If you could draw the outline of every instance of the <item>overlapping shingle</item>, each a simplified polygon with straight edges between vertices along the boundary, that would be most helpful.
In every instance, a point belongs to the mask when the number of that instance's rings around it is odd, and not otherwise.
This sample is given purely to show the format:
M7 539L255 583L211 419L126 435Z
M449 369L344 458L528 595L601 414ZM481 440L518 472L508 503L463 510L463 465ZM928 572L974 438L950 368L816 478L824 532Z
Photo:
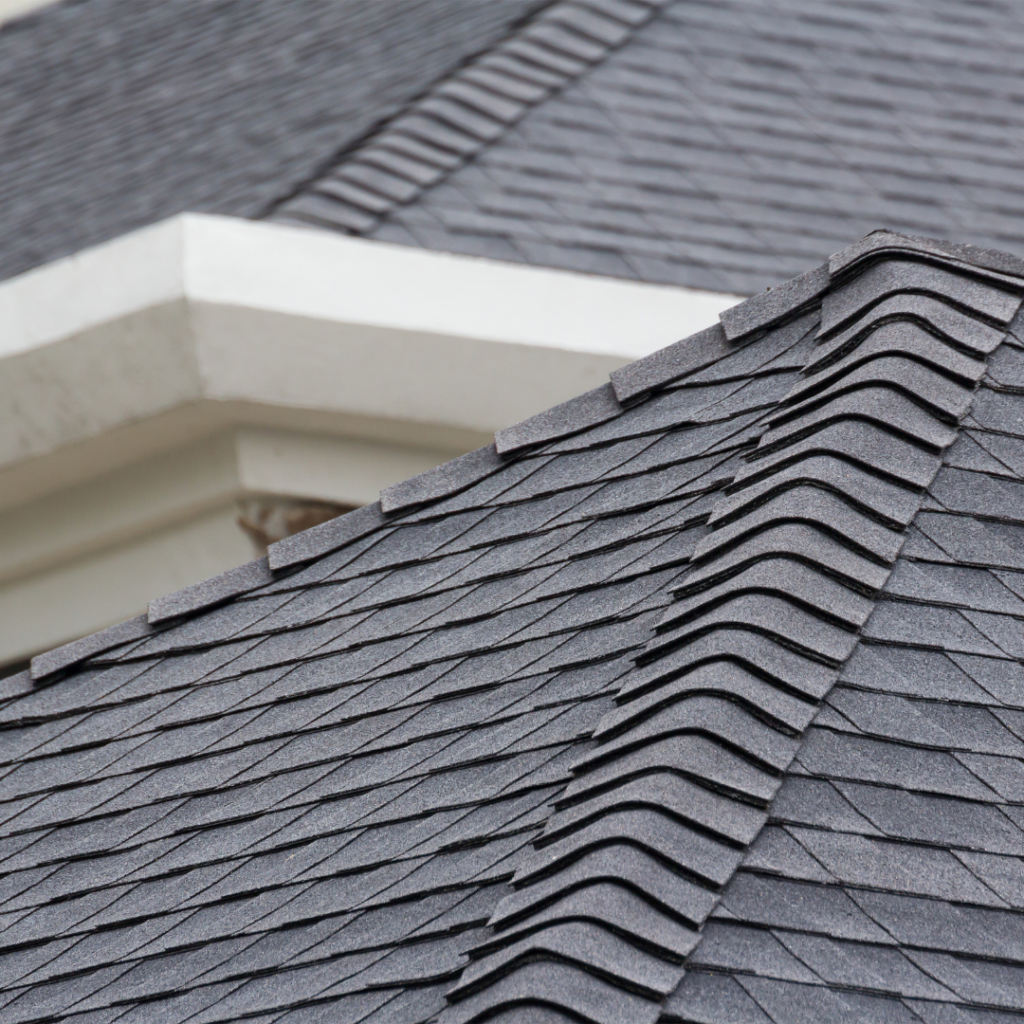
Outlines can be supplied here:
M961 4L842 8L820 2L709 4L680 0L657 5L566 0L448 79L352 151L281 210L320 225L404 244L748 295L757 300L724 320L731 339L765 327L793 311L793 301L813 298L869 250L898 256L914 247L934 262L1012 275L1020 271L1016 256L985 254L969 242L1021 251L1023 235L1015 198L1020 182L1013 102L1001 83L1012 78L1022 23L1015 6ZM828 256L881 222L908 233L956 236L957 245L880 232L877 239ZM817 271L789 280L823 260Z
M166 5L139 0L127 9L98 2L46 5L5 21L0 32L0 80L7 99L0 114L4 191L0 276L6 278L188 210L258 218L318 174L326 163L479 51L491 47L544 4L531 0L399 0L384 6L362 0L323 4L320 0L252 0L241 6L219 0L189 4L185 16Z
M601 913L611 891L603 877L575 869L565 885L575 896L562 913L551 903L559 875L590 849L605 850L607 859L637 848L714 894L734 872L739 858L717 838L744 848L758 835L768 815L756 810L758 789L770 798L799 745L796 739L811 719L814 697L789 721L775 713L771 726L749 715L770 715L772 685L801 693L806 666L820 661L833 679L852 651L897 555L898 535L885 542L852 501L840 502L841 513L818 517L821 508L836 505L835 491L819 492L820 468L809 479L798 472L804 462L823 463L831 473L853 467L903 494L902 525L920 503L919 491L936 477L942 452L957 434L943 423L956 423L966 412L984 363L965 364L959 382L910 362L920 349L915 309L900 316L898 302L883 322L890 325L885 344L870 345L873 319L799 382L764 421L758 443L736 470L711 515L712 531L700 542L652 641L639 658L642 689L627 679L619 698L624 707L605 718L594 733L599 746L574 764L575 780L515 879L518 928L510 930L498 910L496 938L476 951L483 961L449 996L456 1004L444 1019L479 1020L499 1010L524 1016L530 1003L556 1004L568 1018L596 1019L574 990L531 992L526 966L518 989L503 980L513 969L512 942L522 965L553 955L543 936L580 914L609 930L623 927ZM916 297L925 288L954 308L974 308L981 337L988 338L988 320L1008 324L1020 303L1019 290L992 289L974 278L904 260L869 263L867 269L826 293L820 323L804 324L824 342L882 301ZM702 818L700 797L677 798L667 762L637 756L672 737L685 742L695 733L712 738L701 760L673 750L677 768L708 789L720 788L726 765L736 750L764 775L759 786L743 791L749 831L721 808ZM749 941L727 931L719 938L694 940L694 963L747 970L806 983L843 982L839 975L822 977L799 965L780 943L755 930L766 942L763 964ZM738 644L722 645L719 657L657 673L657 662L719 633L749 632L788 653L783 657L767 655L770 683L757 662L737 672ZM557 953L584 975L611 974L626 991L638 988L628 970L614 974L585 941ZM907 995L938 998L950 995L901 957ZM667 967L688 957L689 949L657 947L634 932L632 942ZM993 718L984 750L1008 748ZM766 515L764 497L778 491L791 497ZM529 915L529 892L535 879L544 880L533 913ZM762 492L756 505L743 501L744 491L759 483ZM671 921L671 911L652 902L650 913ZM489 975L493 999L488 1005L479 986ZM658 838L666 827L677 830L669 847ZM706 832L700 843L688 837L694 824ZM529 946L518 937L533 920ZM950 871L968 872L946 853ZM587 774L599 769L598 784L587 787ZM1002 817L1008 842L1016 828ZM871 833L880 834L868 816L861 815ZM798 288L794 306L807 301ZM684 683L701 673L694 688ZM839 804L850 798L835 790Z
M0 1009L4 1021L377 1021L668 1021L941 1020L1021 1011L1024 832L1024 621L1014 449L1024 435L1010 413L1018 396L1013 360L985 370L1024 290L1008 263L916 249L884 236L863 247L826 294L830 328L807 301L682 371L677 356L639 374L630 405L605 395L519 427L505 455L486 454L408 484L389 511L373 506L294 538L261 566L164 603L175 617L64 652L59 671L14 687L0 707ZM999 450L1001 472L965 465L955 442L968 434L979 451Z

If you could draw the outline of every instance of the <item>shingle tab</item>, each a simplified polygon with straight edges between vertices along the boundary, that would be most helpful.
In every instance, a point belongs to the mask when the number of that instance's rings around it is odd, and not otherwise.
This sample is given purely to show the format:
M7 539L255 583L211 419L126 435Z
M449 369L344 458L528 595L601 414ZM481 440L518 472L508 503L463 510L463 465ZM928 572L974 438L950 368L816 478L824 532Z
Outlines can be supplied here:
M33 680L39 680L94 656L151 635L153 630L145 615L136 618L32 658L30 674Z
M335 550L376 531L386 524L379 502L356 510L271 545L268 554L270 569L277 571L306 562Z
M704 1020L903 1019L908 1003L1014 1006L1023 847L1024 698L1018 676L1024 587L1013 556L1015 485L1006 449L1003 475L941 467L976 391L1005 284L954 261L912 272L915 249L902 247L900 273L857 293L853 275L832 296L837 324L861 317L830 359L816 359L817 308L719 352L704 370L678 376L678 352L621 408L611 386L516 428L505 455L489 448L399 486L390 498L274 547L268 563L175 600L177 620L93 651L48 687L13 686L0 712L0 985L19 1019L73 1020L72 1008L205 1021L337 1018L433 1020ZM912 301L923 279L933 293L927 310ZM884 291L885 316L859 316Z
M610 384L602 387L513 426L497 431L495 437L495 448L499 455L507 455L518 450L562 438L614 418L622 412L622 408L616 398Z
M460 457L408 480L390 487L381 492L381 509L385 514L395 512L457 493L500 469L503 463L492 445Z
M655 389L714 363L728 354L730 350L722 327L716 324L693 336L612 372L611 379L616 398L623 403L633 400Z
M829 288L829 266L823 265L775 288L753 297L723 312L721 319L727 340L734 341L752 332L769 326L782 319L794 316L801 308L817 299Z

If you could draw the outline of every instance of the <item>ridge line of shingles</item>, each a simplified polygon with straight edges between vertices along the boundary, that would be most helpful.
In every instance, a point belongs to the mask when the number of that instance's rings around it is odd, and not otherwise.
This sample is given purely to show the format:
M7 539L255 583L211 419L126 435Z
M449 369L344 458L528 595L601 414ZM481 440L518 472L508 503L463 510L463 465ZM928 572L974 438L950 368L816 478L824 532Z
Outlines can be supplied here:
M361 235L372 231L393 209L410 204L499 138L528 111L580 77L626 41L664 6L666 0L557 0L530 17L521 28L439 82L299 194L280 204L268 217L277 222L323 227Z
M206 610L265 584L268 570L272 578L347 545L393 522L398 514L454 494L491 475L522 451L571 435L621 415L625 408L729 355L737 346L754 342L763 331L799 315L826 292L832 278L844 278L860 267L887 255L924 259L1004 283L1024 275L1024 261L1007 253L895 233L882 228L830 258L829 262L780 286L754 296L721 313L720 323L612 372L610 383L496 433L495 443L383 490L379 501L271 545L266 561L257 560L153 601L147 614L33 657L30 669L0 682L0 699L13 697L95 655L148 635L154 628Z
M1024 271L964 262L958 254L883 233L839 255L822 302L817 349L800 380L767 420L766 430L711 513L710 527L653 635L592 738L596 743L572 768L574 776L490 922L492 935L476 949L453 990L440 1024L471 1024L499 1013L510 1022L529 1019L529 1006L543 1001L570 1019L612 1024L617 1018L652 1024L684 975L684 963L700 942L702 925L768 818L768 808L813 716L853 651L927 488L969 409L977 383L1022 301ZM778 322L790 313L768 298L736 320L745 334L762 329L757 314ZM622 879L648 896L627 915L613 909L626 898ZM790 288L804 307L825 273ZM934 302L922 312L922 293ZM854 550L872 549L872 560Z

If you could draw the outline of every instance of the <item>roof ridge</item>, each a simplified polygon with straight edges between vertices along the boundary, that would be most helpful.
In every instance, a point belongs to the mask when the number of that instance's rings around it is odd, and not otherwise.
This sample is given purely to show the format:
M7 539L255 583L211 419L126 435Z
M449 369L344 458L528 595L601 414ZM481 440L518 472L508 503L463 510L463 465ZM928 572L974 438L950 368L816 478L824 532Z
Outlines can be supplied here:
M442 79L355 148L343 154L334 167L274 208L267 219L292 224L324 226L358 235L369 232L395 208L412 202L501 136L531 109L605 59L610 51L622 45L665 4L666 0L557 0L531 16L519 30Z
M502 1020L527 1020L531 1006L543 1005L574 1020L654 1024L701 938L703 925L768 818L769 806L817 710L852 653L947 447L955 440L986 367L1021 305L1024 282L998 268L931 257L958 255L897 243L889 236L834 257L852 272L833 282L801 323L818 341L800 379L764 418L761 437L712 508L708 529L659 624L591 738L595 745L572 765L573 780L555 803L538 840L513 877L514 892L499 904L449 999L439 1024L470 1024L502 1013ZM614 912L621 900L632 901L629 915Z

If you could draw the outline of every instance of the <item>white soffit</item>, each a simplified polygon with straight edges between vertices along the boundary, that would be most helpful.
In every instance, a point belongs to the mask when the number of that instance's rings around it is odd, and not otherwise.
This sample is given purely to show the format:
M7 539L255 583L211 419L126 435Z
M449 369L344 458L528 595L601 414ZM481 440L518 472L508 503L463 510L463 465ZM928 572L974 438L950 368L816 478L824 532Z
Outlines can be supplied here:
M395 330L542 347L636 359L711 325L722 310L741 300L741 296L649 284L416 249L306 229L205 214L183 214L0 283L0 357L32 349L156 305L183 299Z

